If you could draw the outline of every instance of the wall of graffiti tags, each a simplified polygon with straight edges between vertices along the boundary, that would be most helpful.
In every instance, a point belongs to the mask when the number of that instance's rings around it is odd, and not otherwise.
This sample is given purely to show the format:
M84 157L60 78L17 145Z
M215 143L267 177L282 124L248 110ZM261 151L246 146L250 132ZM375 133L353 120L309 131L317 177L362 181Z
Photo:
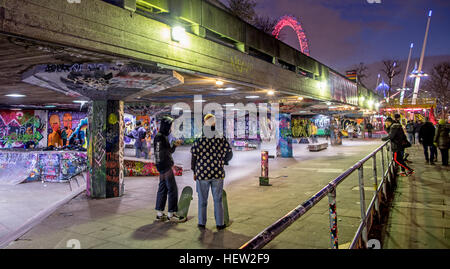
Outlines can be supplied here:
M281 113L279 115L279 125L278 138L279 136L277 147L277 156L282 156L280 157L288 158L293 156L292 145L292 140L291 119L291 114Z
M92 143L88 143L88 158L89 164L87 188L87 194L92 197L97 198L102 198L117 197L122 195L124 187L123 181L124 173L123 161L124 145L124 128L125 130L123 107L123 101L94 101L89 112L89 133L88 137Z
M37 181L40 180L48 182L65 182L74 176L86 170L87 164L87 156L85 152L69 151L52 151L22 150L12 150L14 149L0 151L0 184L4 184L13 185L25 182Z
M0 148L24 148L28 144L32 143L36 147L45 147L47 142L47 126L46 122L47 118L47 111L31 110L23 110L19 111L9 110L0 110Z
M63 111L48 111L48 146L66 146L70 144L79 143L82 147L87 148L87 132L88 122L87 113L83 112Z
M157 170L154 162L147 160L140 160L133 158L127 157L124 161L124 175L127 176L159 176L159 172ZM175 176L182 176L183 167L176 165L173 166L173 171Z
M316 115L311 117L297 116L292 116L292 136L295 138L306 138L311 136L311 126L313 122L317 128L317 135L322 136L327 134L327 130L330 126L330 117L322 115Z

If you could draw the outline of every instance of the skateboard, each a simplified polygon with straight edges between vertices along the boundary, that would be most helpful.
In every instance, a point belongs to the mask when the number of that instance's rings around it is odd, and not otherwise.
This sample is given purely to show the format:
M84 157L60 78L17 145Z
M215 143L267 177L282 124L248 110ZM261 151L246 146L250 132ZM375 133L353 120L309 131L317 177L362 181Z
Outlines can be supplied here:
M177 211L178 216L187 218L188 212L190 205L192 199L193 201L193 189L189 186L185 186L187 187L183 188L179 201L178 206L178 213Z
M222 201L224 212L224 224L227 228L230 224L229 215L227 199L227 195L225 191L226 190L223 190L222 197Z

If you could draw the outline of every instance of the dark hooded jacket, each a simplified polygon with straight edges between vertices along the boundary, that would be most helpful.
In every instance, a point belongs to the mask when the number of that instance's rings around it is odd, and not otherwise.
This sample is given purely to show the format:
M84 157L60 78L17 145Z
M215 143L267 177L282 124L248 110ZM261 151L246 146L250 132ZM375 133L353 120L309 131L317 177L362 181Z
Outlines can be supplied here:
M172 120L164 117L161 121L160 129L156 136L154 140L154 150L156 167L159 173L163 174L171 169L174 164L173 157L172 159L172 154L175 150L177 146L171 146L168 137L171 131Z
M390 134L386 137L382 138L383 141L391 140L391 146L392 152L398 152L404 149L402 145L405 140L407 140L406 136L400 123L396 122L394 122L390 127L388 131L389 133Z
M435 135L435 129L434 125L430 122L425 122L421 127L419 133L419 142L420 142L424 145L428 146L432 146Z

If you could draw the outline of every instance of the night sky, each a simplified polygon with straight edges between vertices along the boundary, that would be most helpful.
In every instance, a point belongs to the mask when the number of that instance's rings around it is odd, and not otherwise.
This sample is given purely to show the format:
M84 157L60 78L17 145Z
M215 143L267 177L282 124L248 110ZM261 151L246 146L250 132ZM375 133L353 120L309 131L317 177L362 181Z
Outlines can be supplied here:
M432 9L433 13L426 56L450 55L450 0L381 0L382 4L369 4L367 0L257 0L257 10L259 14L269 15L277 18L283 15L290 14L296 16L302 23L310 42L311 56L337 70L343 72L347 68L360 62L368 64L391 58L406 59L408 55L410 42L415 42L413 57L419 57L425 32L428 10ZM294 47L299 48L294 31L284 28L285 42Z

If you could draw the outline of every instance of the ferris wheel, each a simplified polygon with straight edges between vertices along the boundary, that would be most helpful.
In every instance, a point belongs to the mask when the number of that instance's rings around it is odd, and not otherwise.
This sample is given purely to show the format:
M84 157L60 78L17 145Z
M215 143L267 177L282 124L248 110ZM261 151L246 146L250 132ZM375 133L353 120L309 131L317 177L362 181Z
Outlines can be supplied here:
M298 38L300 44L300 48L301 52L309 56L310 54L309 46L308 44L308 40L301 24L299 20L293 16L289 15L286 15L281 17L278 21L278 22L274 28L272 35L279 39L279 35L281 31L284 27L288 27L292 28L295 32Z

